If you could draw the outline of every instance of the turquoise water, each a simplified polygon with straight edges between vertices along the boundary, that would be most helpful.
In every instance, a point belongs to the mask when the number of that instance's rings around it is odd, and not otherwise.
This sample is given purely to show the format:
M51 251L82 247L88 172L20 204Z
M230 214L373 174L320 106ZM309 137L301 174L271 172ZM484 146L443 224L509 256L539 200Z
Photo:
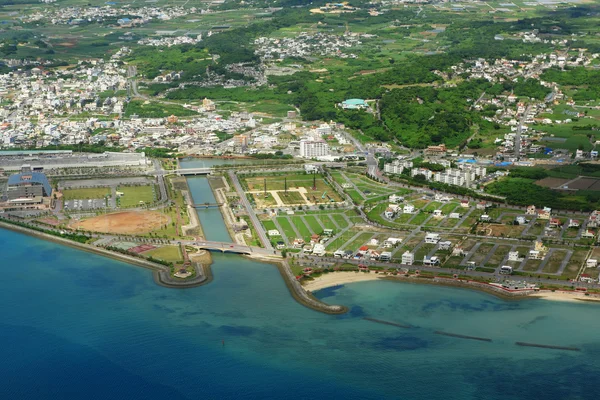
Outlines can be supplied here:
M231 238L224 223L222 215L219 209L215 207L211 208L199 207L196 210L205 235L207 240L215 241L230 242ZM187 180L191 195L195 204L217 203L206 177L189 177Z
M149 271L12 232L0 230L0 245L4 251L0 289L0 336L3 344L0 348L0 398L5 399L156 399L236 399L240 398L369 399L393 398L412 399L593 399L598 392L595 378L600 370L599 307L592 304L569 304L536 300L509 303L485 294L467 290L386 282L362 282L316 293L325 301L348 305L352 312L341 316L324 315L305 308L293 301L276 268L231 255L215 254L214 281L207 286L184 290L165 289L155 284ZM582 352L573 352L517 347L514 340L582 347ZM436 335L432 331L437 330L493 338L492 343L470 341ZM413 325L413 329L396 328L363 320L365 316Z

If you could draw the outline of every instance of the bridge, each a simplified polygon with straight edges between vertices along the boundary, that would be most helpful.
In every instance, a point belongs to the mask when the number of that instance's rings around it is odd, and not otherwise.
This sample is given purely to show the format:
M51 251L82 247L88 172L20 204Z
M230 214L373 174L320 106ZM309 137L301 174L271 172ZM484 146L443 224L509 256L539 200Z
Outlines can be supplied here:
M219 207L223 205L223 203L201 203L197 204L193 204L193 207L196 208L215 208Z
M229 253L243 254L250 255L254 254L259 255L272 255L276 254L273 250L269 250L262 248L258 247L254 247L227 242L205 241L201 241L197 242L191 242L188 244L199 247L201 249L212 251L220 251L224 253L228 252Z
M209 175L211 172L211 168L186 168L184 169L178 169L174 170L174 172L181 176L192 175Z

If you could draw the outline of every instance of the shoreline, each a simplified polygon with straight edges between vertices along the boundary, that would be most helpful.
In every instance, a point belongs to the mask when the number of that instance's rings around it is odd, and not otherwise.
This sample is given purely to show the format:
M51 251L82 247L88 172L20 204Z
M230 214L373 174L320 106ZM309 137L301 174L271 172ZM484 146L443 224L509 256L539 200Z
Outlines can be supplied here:
M585 292L551 289L528 290L516 291L510 291L493 286L485 283L465 280L458 280L442 277L426 278L415 276L406 277L402 276L393 276L370 273L342 271L330 272L317 277L303 285L304 291L311 292L333 287L360 282L383 280L388 281L406 283L436 285L450 287L456 287L488 293L504 300L512 301L517 300L533 300L537 299L551 301L574 302L600 302L600 294L587 294Z

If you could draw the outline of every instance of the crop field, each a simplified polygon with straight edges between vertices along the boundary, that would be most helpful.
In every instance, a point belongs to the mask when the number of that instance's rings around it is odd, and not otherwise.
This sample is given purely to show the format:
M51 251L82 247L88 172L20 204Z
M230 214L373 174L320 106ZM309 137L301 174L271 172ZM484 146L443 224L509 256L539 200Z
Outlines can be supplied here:
M143 186L122 186L117 188L117 191L123 193L122 195L118 197L119 205L124 208L137 206L145 204L150 204L156 201L156 196L155 189L154 185L147 185Z
M65 189L62 191L63 195L63 199L66 201L71 200L94 199L101 199L108 195L111 193L110 188L106 187L101 187L99 188L92 188L70 189Z

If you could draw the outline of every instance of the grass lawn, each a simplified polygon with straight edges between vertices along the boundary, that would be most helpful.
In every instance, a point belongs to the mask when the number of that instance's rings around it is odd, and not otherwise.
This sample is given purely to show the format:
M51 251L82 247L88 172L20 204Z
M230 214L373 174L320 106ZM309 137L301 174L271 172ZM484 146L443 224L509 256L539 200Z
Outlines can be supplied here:
M347 221L342 214L330 214L329 217L334 220L341 229L345 228L349 225Z
M179 262L183 261L183 257L180 250L179 246L165 246L161 247L142 253L146 256L151 257L165 261L170 262Z
M271 220L265 220L261 221L266 231L273 230L278 230L275 225L275 223Z
M288 239L289 241L293 241L297 236L295 232L287 218L283 217L277 217L277 220L284 232L283 232Z
M323 229L317 220L315 216L308 215L310 216L305 216L304 218L306 222L312 230L313 232L317 234L321 234L323 230Z
M366 232L361 234L347 246L347 249L356 252L362 246L366 244L373 235L373 233Z
M303 239L307 242L309 241L312 234L309 228L307 227L299 216L292 216L290 219L295 226L298 231L302 236Z
M122 208L138 206L142 204L150 204L154 202L156 198L155 189L154 185L146 185L144 186L121 186L117 188L117 191L123 193L118 199L119 205Z
M106 187L102 187L100 188L91 188L71 189L67 189L63 190L63 199L66 200L95 199L101 199L108 195L111 193L110 188Z

